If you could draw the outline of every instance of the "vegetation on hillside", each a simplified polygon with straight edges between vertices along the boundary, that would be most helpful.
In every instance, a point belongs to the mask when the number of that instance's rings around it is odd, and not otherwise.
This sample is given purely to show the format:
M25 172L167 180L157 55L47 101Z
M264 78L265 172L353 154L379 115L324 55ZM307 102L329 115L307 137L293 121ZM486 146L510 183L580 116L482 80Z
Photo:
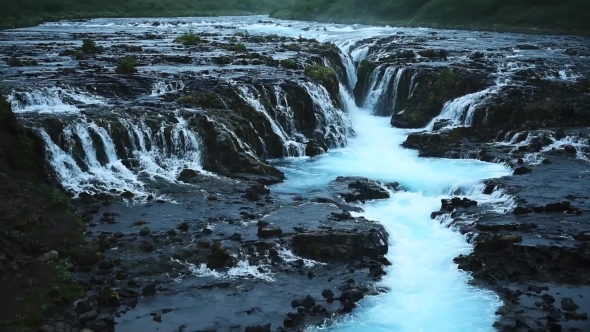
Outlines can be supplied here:
M414 26L419 25L436 27L511 30L547 30L563 32L590 33L590 21L587 16L590 11L590 1L583 0L400 0L296 0L294 5L288 9L274 11L273 17L343 23L393 24Z
M52 21L64 19L77 19L101 17L161 17L230 15L267 14L272 11L291 4L293 0L282 1L276 0L100 0L88 0L84 1L74 0L2 0L2 9L0 13L0 28L7 28L36 25L46 21Z

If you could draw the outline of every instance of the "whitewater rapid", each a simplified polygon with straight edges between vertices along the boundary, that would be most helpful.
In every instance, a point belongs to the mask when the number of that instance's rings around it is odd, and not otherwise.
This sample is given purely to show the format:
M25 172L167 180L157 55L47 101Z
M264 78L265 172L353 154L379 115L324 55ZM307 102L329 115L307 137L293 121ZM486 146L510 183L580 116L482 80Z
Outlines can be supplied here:
M357 136L349 140L347 147L334 151L315 159L294 159L280 168L287 174L287 181L274 189L280 192L289 193L303 193L326 184L338 176L362 176L382 182L399 182L409 191L394 193L389 200L368 203L360 215L383 224L390 234L388 258L392 264L381 284L389 289L388 293L365 300L354 314L324 329L341 332L388 331L412 332L423 331L492 331L496 319L495 312L501 304L497 296L491 292L468 286L469 275L457 269L452 259L461 254L467 254L473 249L461 234L448 228L443 220L431 220L430 213L440 209L441 199L458 192L477 200L485 209L496 210L510 204L510 197L498 193L490 196L482 194L481 180L508 175L510 171L505 166L472 160L456 160L419 158L416 151L403 149L400 145L407 136L408 130L392 129L387 118L372 116L372 109L358 109L350 98L345 98L350 118Z

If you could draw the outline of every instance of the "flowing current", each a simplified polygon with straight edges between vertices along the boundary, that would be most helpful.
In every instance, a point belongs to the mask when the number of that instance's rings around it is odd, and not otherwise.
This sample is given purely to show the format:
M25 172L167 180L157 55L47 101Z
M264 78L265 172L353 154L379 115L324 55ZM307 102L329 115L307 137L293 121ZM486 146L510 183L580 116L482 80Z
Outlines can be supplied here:
M330 137L335 146L346 146L316 158L290 158L277 163L287 176L287 181L273 188L276 192L305 194L340 176L361 176L384 182L398 182L409 190L392 194L390 199L366 204L359 215L381 222L390 233L388 258L392 263L381 283L390 292L361 301L360 310L324 329L347 332L399 331L404 332L433 331L491 331L500 302L496 294L468 285L469 275L458 270L452 259L460 254L467 254L473 249L461 234L447 227L445 220L432 220L429 215L440 208L440 200L455 194L465 195L477 200L480 206L491 210L510 201L499 193L483 195L480 183L484 179L509 175L509 170L505 166L475 161L419 158L418 153L399 146L409 134L407 130L391 128L389 118L372 116L391 79L397 88L404 68L388 68L383 78L372 82L363 108L358 108L349 91L356 80L356 66L367 54L369 45L354 45L358 41L371 37L390 36L404 29L384 27L348 27L332 25L310 30L306 22L290 22L279 26L256 23L256 18L229 22L233 28L255 34L275 34L292 37L300 36L333 42L341 48L348 86L339 87L348 119L341 119L341 113L328 103L322 90L306 87L318 107L324 109L322 121L326 128L322 134ZM151 141L152 129L121 120L122 124L132 135L129 142L134 142L134 153L141 163L138 167L145 175L173 180L184 167L200 169L198 138L190 134L183 119L179 119L172 129L173 137L170 150L153 148L158 145ZM71 182L71 187L84 189L91 180L83 177L90 173L118 175L106 182L105 188L122 187L121 183L137 191L142 185L136 175L129 173L112 152L102 164L96 159L90 142L84 149L88 171L84 172L76 166L76 162L57 146L51 144L49 153L62 165L57 174ZM289 121L285 124L276 123L247 87L240 87L242 97L269 120L275 133L296 157L303 155L303 145L289 138L289 134L296 134ZM61 103L57 92L49 91L40 97L28 94L13 99L12 104L23 113L33 108L26 105L48 104L75 113L75 103ZM459 115L473 107L489 91L483 91L446 104L442 114L454 121L453 125L469 124L468 120L460 120ZM135 28L184 30L191 28L200 31L212 30L220 23L217 19L201 20L182 19L180 27L163 24L155 28L150 24ZM162 83L154 86L151 95L158 96L171 92L182 90L185 86ZM84 23L81 28L118 29L122 26L110 26L108 21L94 20L92 24ZM72 128L84 144L87 128L79 125ZM254 157L250 147L236 139L239 145ZM349 119L356 136L352 137L347 127ZM88 127L99 136L102 132L98 127ZM409 93L410 98L415 87L412 76ZM103 145L114 148L114 143L105 139ZM286 115L290 114L287 105L280 105ZM282 100L280 91L275 91L278 100ZM49 23L53 25L82 23ZM394 98L403 99L395 91Z
M407 192L394 193L389 200L367 204L360 215L381 222L390 233L388 258L392 264L381 282L390 292L364 301L356 313L324 329L341 332L388 331L412 332L425 331L492 331L496 319L495 312L501 303L495 294L468 285L469 276L456 268L452 259L460 254L468 254L472 249L464 237L446 226L444 220L431 220L430 213L440 208L440 200L460 191L491 209L508 202L504 195L482 195L481 180L510 174L508 169L501 165L468 160L427 159L418 157L417 153L400 147L409 131L391 128L388 118L373 116L376 103L385 89L376 81L363 108L358 108L346 88L341 86L341 93L356 136L348 141L347 146L315 159L292 159L279 164L287 176L287 181L274 189L280 192L304 194L320 186L324 186L338 176L361 176L384 182L398 182L407 188ZM360 51L349 49L350 41L364 33L379 35L388 32L384 29L369 31L334 31L324 34L312 33L313 37L335 43L357 62L361 60ZM350 78L355 71L350 61L344 61ZM383 82L390 80L396 73L392 68ZM300 31L280 31L288 35L297 35ZM260 32L271 33L262 26Z

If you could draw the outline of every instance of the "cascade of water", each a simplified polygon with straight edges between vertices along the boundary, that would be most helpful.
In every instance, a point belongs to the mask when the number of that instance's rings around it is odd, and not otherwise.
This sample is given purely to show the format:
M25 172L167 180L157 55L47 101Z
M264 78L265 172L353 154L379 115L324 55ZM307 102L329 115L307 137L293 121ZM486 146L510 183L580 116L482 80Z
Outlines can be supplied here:
M314 103L318 130L322 133L324 140L332 147L342 147L346 145L348 136L353 133L350 121L344 112L338 108L334 106L333 102L327 90L321 85L309 82L301 83L312 99Z
M490 88L463 96L450 101L445 104L440 114L432 120L426 127L427 130L433 130L436 122L443 121L448 121L447 127L466 126L471 126L475 112L478 107L481 106L488 96L496 91L496 86Z
M65 143L64 150L55 144L47 133L41 130L40 134L44 141L48 151L48 159L64 187L73 192L92 191L129 190L135 193L136 197L144 197L148 195L145 188L146 183L139 178L146 177L151 180L161 178L173 183L183 169L202 170L201 163L200 141L194 132L188 128L186 120L178 116L175 123L162 123L155 133L145 122L133 123L127 119L120 118L119 121L127 133L129 146L124 146L137 162L124 162L118 155L124 151L118 151L109 129L96 123L83 119L64 128L62 137ZM78 141L82 153L79 166L73 156L77 145ZM99 152L106 157L106 161L99 158ZM100 141L98 146L93 139L93 135Z
M392 105L393 109L391 110L395 113L397 109L397 101L400 88L401 79L405 68L401 67L397 72L393 85L394 92L393 97L393 101Z
M377 106L386 95L391 80L398 68L394 67L386 67L382 75L381 74L382 69L386 65L380 65L373 73L371 79L370 87L367 98L365 100L363 107L368 109L377 110Z
M248 86L239 86L237 88L242 98L257 111L263 114L270 124L273 131L281 140L283 147L283 153L285 157L296 157L305 155L305 144L297 141L292 138L292 136L304 137L297 132L293 111L289 105L284 92L278 85L274 87L275 96L277 97L277 105L274 111L275 117L279 117L284 118L283 125L269 114L267 110L258 99L254 95L251 90Z
M305 136L299 133L295 119L295 115L292 108L289 105L286 94L278 84L274 88L275 97L277 102L275 112L276 116L279 116L284 119L283 123L283 127L290 135L299 137L302 141L306 141ZM306 145L291 139L292 140L287 141L287 157L292 157L305 156L305 151Z
M410 86L409 93L407 99L409 100L414 94L418 86L418 83L415 83L415 80L418 74L418 72L417 72L413 74L410 81Z
M78 112L79 110L76 104L81 105L105 105L105 102L100 98L89 94L85 92L80 92L68 87L46 87L36 90L20 92L14 91L8 96L8 100L11 104L12 108L15 113L35 112L44 113L67 113Z

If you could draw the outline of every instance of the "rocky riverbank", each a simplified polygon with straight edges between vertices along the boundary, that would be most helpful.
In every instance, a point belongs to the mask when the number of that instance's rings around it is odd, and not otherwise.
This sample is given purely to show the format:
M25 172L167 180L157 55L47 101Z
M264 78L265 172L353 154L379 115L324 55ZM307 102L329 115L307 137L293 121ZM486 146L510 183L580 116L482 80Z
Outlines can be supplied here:
M3 230L4 299L23 298L26 303L38 303L33 320L19 311L2 310L2 328L31 328L49 332L92 331L299 331L310 325L319 325L351 312L362 298L387 291L377 285L387 266L388 233L379 222L353 216L367 201L386 199L405 189L402 183L380 183L360 177L338 177L305 197L272 189L286 178L276 158L315 157L345 145L355 134L346 112L345 92L351 91L358 106L374 110L375 115L391 118L391 126L411 129L403 146L425 157L478 159L512 165L515 176L488 180L480 191L492 200L499 195L510 195L510 204L495 212L463 197L469 193L456 189L460 199L445 200L433 218L462 232L476 245L472 254L455 258L459 268L472 273L474 284L494 290L504 302L496 328L507 331L574 331L587 329L587 241L585 181L587 177L589 91L587 38L404 29L392 30L384 37L356 37L342 45L316 41L308 35L327 33L334 27L291 22L155 20L103 20L55 23L36 28L1 33L2 76L13 91L7 97L19 123L6 103L2 105L7 121L1 132L7 143L0 151L8 219L21 222ZM279 36L270 32L297 29L299 36ZM49 275L55 269L58 277L39 280L31 275ZM29 148L15 148L14 141ZM30 186L20 186L22 177Z

